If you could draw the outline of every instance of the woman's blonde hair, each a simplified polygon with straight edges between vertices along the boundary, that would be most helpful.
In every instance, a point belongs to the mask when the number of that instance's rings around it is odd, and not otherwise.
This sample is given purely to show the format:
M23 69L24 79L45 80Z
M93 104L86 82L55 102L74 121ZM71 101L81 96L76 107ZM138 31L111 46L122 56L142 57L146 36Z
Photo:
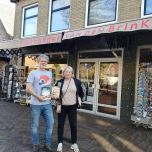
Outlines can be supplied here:
M62 74L63 78L64 76L65 71L70 71L72 74L74 78L74 71L72 67L71 66L67 66L63 69Z

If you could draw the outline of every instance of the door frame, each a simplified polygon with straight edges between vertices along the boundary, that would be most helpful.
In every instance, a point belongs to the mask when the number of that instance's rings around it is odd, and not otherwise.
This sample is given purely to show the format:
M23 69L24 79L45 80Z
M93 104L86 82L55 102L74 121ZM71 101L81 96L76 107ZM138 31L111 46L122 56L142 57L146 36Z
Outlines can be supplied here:
M105 114L100 112L99 113L97 109L98 107L98 99L95 101L96 105L96 109L95 113L99 115L101 115L107 117L118 119L120 120L120 114L121 98L121 94L122 78L122 58L105 58L107 59L103 58L104 59L100 58L98 61L97 65L98 67L98 72L100 72L100 63L107 63L114 62L118 63L119 69L118 75L118 79L117 94L117 102L116 111L116 115ZM97 92L96 96L98 97L99 93L99 91L97 87ZM97 84L99 84L99 76L98 74L97 79L98 80ZM106 107L114 107L109 105L105 106Z
M79 77L79 73L80 63L83 62L90 62L95 63L95 76L96 76L97 72L98 68L97 70L97 66L96 62L97 63L96 59L90 59L92 60L88 59L80 59L78 60L78 64L77 68L78 66L77 75L78 79ZM93 106L93 110L92 111L83 109L80 109L78 110L83 112L95 114L94 110L95 112L95 103L97 99L96 100L97 96L94 94L94 99L93 104L89 103L86 104L91 104ZM95 77L94 80L94 84L97 84L97 81L96 77ZM94 92L96 91L94 87Z
M98 96L99 92L96 86L94 89L94 93L95 92L94 96L93 110L91 111L83 109L80 109L79 111L93 114L106 117L120 120L121 102L121 98L122 82L122 75L123 59L123 49L114 49L116 50L120 50L122 51L122 55L120 59L120 57L114 58L95 58L83 59L79 59L78 57L77 68L78 66L77 71L77 76L79 79L79 67L81 62L94 62L96 63L95 68L95 83L96 85L99 84L99 75L96 74L101 70L99 70L100 68L100 63L109 62L109 63L112 62L118 62L119 66L119 74L118 85L117 96L117 100L116 115L105 114L103 113L97 112L98 104ZM89 51L83 51L78 53L78 54L80 53L87 52L91 52ZM103 50L106 51L111 51L109 50Z

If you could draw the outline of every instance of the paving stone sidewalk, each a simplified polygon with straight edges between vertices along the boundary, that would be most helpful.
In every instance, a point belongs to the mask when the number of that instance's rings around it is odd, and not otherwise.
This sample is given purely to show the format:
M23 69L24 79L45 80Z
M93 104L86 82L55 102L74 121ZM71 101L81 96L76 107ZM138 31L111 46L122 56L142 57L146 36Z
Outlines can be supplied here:
M83 113L78 112L78 142L81 152L152 152L152 130L147 130L141 127L137 128L129 123L127 124L119 121ZM32 152L31 136L30 123L30 110L28 106L22 106L18 104L10 103L6 101L0 101L0 152ZM65 130L64 152L73 152L70 149L70 133L69 128L68 121L66 121ZM57 126L56 113L55 116L55 122L53 134L53 145L56 152L57 140L57 136L56 134L57 130ZM41 120L40 132L41 142L43 143L44 122ZM42 148L41 152L45 151Z

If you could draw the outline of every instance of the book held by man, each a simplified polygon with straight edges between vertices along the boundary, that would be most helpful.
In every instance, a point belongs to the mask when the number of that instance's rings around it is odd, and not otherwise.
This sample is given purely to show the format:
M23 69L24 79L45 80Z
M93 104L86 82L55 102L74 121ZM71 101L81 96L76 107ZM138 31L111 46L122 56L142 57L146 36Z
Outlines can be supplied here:
M60 88L56 86L51 86L53 87L47 86L43 86L45 87L42 87L41 91L41 95L44 96L45 96L47 97L43 100L50 100L51 98L51 97L55 99L58 99L60 94Z
M43 86L41 90L41 94L42 96L46 96L47 97L43 100L50 100L51 98L51 90L52 90L51 86Z

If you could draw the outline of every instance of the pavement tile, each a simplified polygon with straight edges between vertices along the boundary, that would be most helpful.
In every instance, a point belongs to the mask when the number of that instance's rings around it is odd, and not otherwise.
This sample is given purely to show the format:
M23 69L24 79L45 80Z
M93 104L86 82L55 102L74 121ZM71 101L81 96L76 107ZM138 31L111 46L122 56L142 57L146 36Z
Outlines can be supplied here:
M141 127L137 128L130 123L124 123L120 121L114 120L93 115L79 112L78 115L78 142L81 152L152 152L152 131ZM23 106L9 102L4 101L0 101L0 152L32 152L31 135L30 125L31 120L30 115L30 110L28 106ZM64 151L62 152L73 152L70 149L71 144L70 143L70 129L67 121L66 121L64 133L64 141L63 145ZM42 148L40 152L44 152L43 148L44 138L44 130L45 128L43 118L40 121L40 139ZM56 114L54 114L55 118L55 123L53 133L53 145L56 152L57 145L57 123Z

